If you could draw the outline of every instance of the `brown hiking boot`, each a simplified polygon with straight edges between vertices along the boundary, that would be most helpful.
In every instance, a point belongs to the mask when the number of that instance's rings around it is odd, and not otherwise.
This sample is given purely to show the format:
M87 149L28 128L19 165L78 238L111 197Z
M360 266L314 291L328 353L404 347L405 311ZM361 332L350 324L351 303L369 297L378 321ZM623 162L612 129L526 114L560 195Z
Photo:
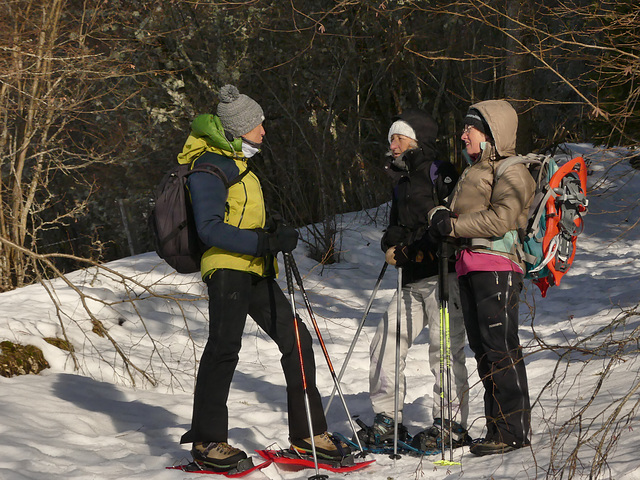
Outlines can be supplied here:
M247 458L246 452L231 446L225 442L194 442L191 453L195 462L200 463L217 471L227 471L237 467L239 461Z
M345 443L338 440L327 432L322 433L314 436L314 443L317 455L323 458L340 461L343 458L351 454L351 450ZM312 447L310 438L304 439L295 439L291 440L291 445L290 449L295 452L301 453L305 455L313 455Z

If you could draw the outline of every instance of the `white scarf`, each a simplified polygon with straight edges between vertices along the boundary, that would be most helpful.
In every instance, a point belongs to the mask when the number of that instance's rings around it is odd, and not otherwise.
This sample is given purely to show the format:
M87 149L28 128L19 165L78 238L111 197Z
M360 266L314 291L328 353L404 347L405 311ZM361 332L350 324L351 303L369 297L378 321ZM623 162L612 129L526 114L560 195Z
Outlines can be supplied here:
M253 144L248 143L243 138L242 145L242 151L243 153L246 158L250 158L259 152L260 152L260 148L256 146Z

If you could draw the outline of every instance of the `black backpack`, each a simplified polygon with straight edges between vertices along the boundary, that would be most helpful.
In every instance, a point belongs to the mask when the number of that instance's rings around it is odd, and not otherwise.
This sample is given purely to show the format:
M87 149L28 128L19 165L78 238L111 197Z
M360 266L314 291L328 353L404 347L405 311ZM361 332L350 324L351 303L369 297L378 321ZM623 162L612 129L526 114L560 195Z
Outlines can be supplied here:
M206 247L199 238L196 227L193 212L186 185L188 175L197 172L205 172L218 176L223 182L227 189L232 185L239 182L249 172L248 168L230 183L222 170L214 164L205 163L192 169L186 164L177 165L167 172L156 189L155 200L150 216L150 226L155 245L156 253L179 273L193 273L200 270L200 261Z

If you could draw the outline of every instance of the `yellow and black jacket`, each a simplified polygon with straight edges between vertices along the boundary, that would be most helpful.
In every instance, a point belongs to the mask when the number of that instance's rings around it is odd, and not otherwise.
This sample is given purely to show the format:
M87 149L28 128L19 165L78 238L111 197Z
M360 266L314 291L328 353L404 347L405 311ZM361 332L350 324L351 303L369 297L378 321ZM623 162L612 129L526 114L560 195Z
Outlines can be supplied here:
M177 159L181 163L190 163L193 167L208 163L214 164L222 170L230 183L244 173L240 181L228 187L222 179L207 173L195 173L189 176L188 186L199 236L207 248L201 260L201 272L203 280L218 269L228 269L244 271L261 276L272 275L275 271L273 256L258 256L259 242L258 231L264 228L266 220L266 212L262 190L259 180L253 172L245 173L248 167L247 160L242 153L240 142L227 142L218 118L212 115L201 115L193 121L191 133Z

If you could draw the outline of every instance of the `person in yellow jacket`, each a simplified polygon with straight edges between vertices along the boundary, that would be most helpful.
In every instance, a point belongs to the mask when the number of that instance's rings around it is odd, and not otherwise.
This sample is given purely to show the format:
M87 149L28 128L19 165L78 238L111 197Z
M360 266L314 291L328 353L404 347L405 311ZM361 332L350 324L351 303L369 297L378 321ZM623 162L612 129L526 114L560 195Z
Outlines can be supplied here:
M275 341L282 355L281 362L287 386L289 433L292 449L307 453L311 451L311 441L306 413L300 361L297 349L291 305L275 280L276 270L275 255L279 252L290 253L297 246L298 234L292 227L281 224L265 230L267 220L263 194L258 177L248 168L248 160L259 151L265 134L263 111L259 104L232 85L226 85L220 89L217 115L200 115L192 123L191 132L177 160L193 167L208 163L214 164L224 172L227 181L209 173L196 172L188 177L188 186L199 236L207 249L201 259L201 274L208 287L209 299L209 337L200 361L195 390L191 429L181 438L181 443L193 443L191 454L196 461L219 471L229 471L247 457L246 453L228 444L228 416L227 401L232 379L238 360L247 314ZM303 323L298 325L306 380L315 446L319 457L339 460L350 453L348 447L327 433L327 426L315 380L315 366L311 336Z

